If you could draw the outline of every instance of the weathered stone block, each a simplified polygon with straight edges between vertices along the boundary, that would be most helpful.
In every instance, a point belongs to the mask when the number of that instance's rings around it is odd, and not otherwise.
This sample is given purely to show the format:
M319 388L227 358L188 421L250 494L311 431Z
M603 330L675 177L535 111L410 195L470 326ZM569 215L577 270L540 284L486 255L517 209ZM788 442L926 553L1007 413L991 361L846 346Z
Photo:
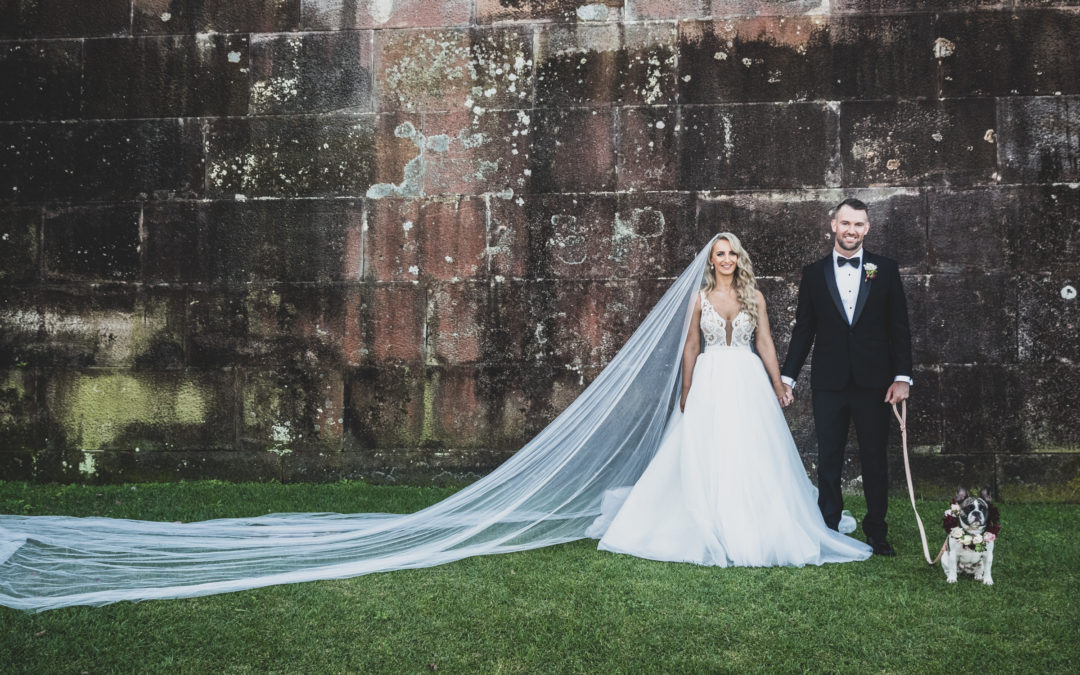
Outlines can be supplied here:
M248 35L201 34L196 36L175 36L87 40L84 44L83 90L88 94L85 98L84 115L93 118L225 116L246 114L248 106Z
M432 288L427 329L434 357L441 364L455 365L476 363L481 360L484 334L483 322L486 317L488 285L471 283L451 283ZM468 410L470 401L463 403L463 410Z
M425 434L425 411L430 403L425 392L424 372L422 368L406 367L360 368L347 375L345 381L345 428L344 447L346 452L373 451L374 455L393 455L395 448L416 447Z
M552 366L579 374L581 386L585 384L585 375L607 364L627 340L669 285L661 281L571 281L545 281L528 283L525 289L525 302L528 315L536 322L525 347L527 358L542 357Z
M41 263L39 255L39 236L42 219L41 208L13 207L0 210L0 282L7 284L32 281L41 278Z
M364 28L410 28L455 26L469 23L472 3L468 0L442 0L435 2L428 0L399 0L388 3L348 0L301 0L301 25L306 30L344 30Z
M358 308L360 312L371 317L372 333L372 344L371 355L376 363L385 364L399 363L412 364L423 363L427 301L425 289L410 284L379 284L371 291L370 304Z
M1021 428L1021 421L1016 412L1022 408L1024 373L1012 367L993 365L944 365L940 375L943 442L942 452L946 455L980 453L1011 453L1026 449ZM922 382L917 382L912 395L918 394L922 387Z
M675 103L676 26L666 23L643 24L555 25L539 31L536 81L538 106L552 107L617 103L649 105Z
M242 447L254 450L264 450L280 455L287 455L296 452L340 452L344 423L344 384L340 373L320 369L308 359L297 359L294 363L267 371L243 371L239 382L242 417L240 441Z
M33 463L25 461L27 453L44 447L45 441L40 410L37 373L26 369L0 371L0 449L0 469L5 480L28 480L32 475Z
M49 375L45 396L48 418L56 438L52 441L57 447L89 451L112 450L148 451L190 449L227 449L234 445L235 399L231 373L161 372L95 372L61 371ZM92 452L86 460L91 466L85 473L92 473L97 458Z
M372 57L372 35L369 30L331 33L270 35L252 37L251 62L252 77L250 107L251 114L291 114L317 112L368 112L372 110L371 79Z
M1080 371L1075 362L1062 355L1057 362L1040 365L1026 365L1022 371L1023 407L1019 416L1022 420L1024 437L1032 450L1038 452L1080 452L1080 427L1075 423L1080 407L1080 397L1076 385Z
M3 298L5 337L0 343L0 361L12 365L29 365L65 368L85 366L169 369L183 367L183 297L181 293L162 289L136 291L130 288L99 287L92 289L70 288L63 289L10 292Z
M77 207L46 211L44 215L43 257L46 278L50 280L137 281L140 275L140 207L136 204L98 207Z
M0 45L0 90L14 94L0 98L0 120L70 119L79 117L82 61L81 42L59 40L43 42L18 42Z
M957 184L988 183L995 177L997 149L995 133L996 120L992 99L968 99L953 101L848 102L841 104L840 123L845 185L916 185L942 183Z
M344 288L290 284L266 288L225 291L190 291L188 297L186 327L190 361L194 366L211 368L253 364L288 366L298 371L336 368L342 365L349 296Z
M472 80L470 69L471 59L469 33L464 29L432 30L377 31L375 37L375 86L378 110L392 110L410 112L434 110L464 110L471 94Z
M665 19L743 17L750 15L790 15L827 13L822 2L815 0L625 0L627 18L640 19Z
M836 113L826 105L795 103L784 106L764 104L695 107L682 110L680 186L684 189L714 189L812 187L834 184L838 178L834 164ZM800 148L798 153L772 153L762 150L769 147Z
M683 115L680 107L657 106L640 108L623 108L618 111L616 136L617 144L616 186L620 190L675 190L684 187L679 183L680 175L679 140L682 134L681 119Z
M938 45L945 45L941 60L940 95L944 97L1073 94L1080 93L1080 62L1077 58L1075 46L1080 37L1080 16L1073 12L1053 11L949 13L940 15L935 22Z
M831 77L835 83L835 97L839 99L901 99L928 98L937 95L935 84L939 77L934 48L937 37L931 16L926 14L903 16L857 16L835 17L828 22L830 52Z
M1080 248L1080 184L1074 183L1063 185L1038 185L1000 189L994 200L1000 203L1008 218L1009 257L1016 269L1032 272L1062 271L1066 273L1077 266L1077 252Z
M765 17L734 20L693 21L680 24L679 63L679 102L708 104L745 101L785 101L815 99L831 99L835 84L829 41L829 29L823 17Z
M419 111L469 111L478 116L490 109L515 108L532 103L533 69L532 33L522 28L499 28L495 29L466 29L378 31L375 38L375 83L378 110Z
M327 282L359 279L361 275L363 204L350 200L316 201L293 201L262 200L189 203L153 203L146 205L143 215L143 241L144 279L151 283L197 282L205 283L268 281L299 282Z
M602 5L603 9L597 7L585 15L599 21L618 17L618 12L626 0L598 0L598 2L586 3L579 0L476 0L475 19L477 23L491 23L503 21L535 21L552 20L563 22L576 20L581 17L577 10L585 4Z
M905 278L906 297L908 301L915 363L953 363L958 364L1015 363L1017 356L1017 288L1014 279L1001 273L989 272L976 274L942 274Z
M1080 275L1075 274L1068 276L1047 274L1043 275L1025 275L1019 279L1019 343L1020 359L1025 362L1056 361L1066 363L1080 363L1080 302L1077 298L1076 288L1080 283Z
M998 482L1001 500L1008 502L1080 502L1080 454L1072 453L1039 454L1003 456L999 459L999 471Z
M202 133L198 123L188 120L140 120L136 121L107 121L55 124L18 124L0 125L0 194L3 200L32 201L122 201L150 195L160 199L175 196L202 196L204 172L202 154Z
M998 99L998 117L1000 125L997 131L1002 178L1007 182L1067 182L1080 180L1080 97L1076 96L1029 98L1010 97Z
M490 398L492 386L484 379L499 376L490 369L478 370L470 367L428 368L426 387L431 390L430 396L433 400L430 424L424 424L443 447L453 448L456 455L459 448L501 449L508 454L519 448L527 440L522 433L524 413L528 406L518 391L505 391L503 387L494 388L509 396L509 400L495 401ZM433 453L437 456L444 453Z
M425 195L469 194L492 194L504 198L528 191L531 182L532 112L523 110L486 112L480 117L468 112L436 113L424 114L423 134L415 134L415 144L422 147L404 171L407 181L400 186L394 186L390 193L407 192L410 167L417 167L419 174L417 182ZM368 194L381 190L383 186L376 186Z
M610 109L595 109L569 108L540 110L534 111L534 137L541 140L533 141L532 156L532 178L531 191L535 193L556 192L583 192L612 190L615 184L614 115Z
M299 24L301 0L132 0L132 17L134 32L139 33L267 33L295 30Z
M221 119L210 122L207 132L207 188L210 196L229 196L233 195L287 197L363 196L373 181L374 155L374 117L370 115L344 116L293 116L277 118Z
M1010 228L1018 215L1017 194L1012 190L997 188L980 188L961 190L942 188L927 192L928 228L931 267L946 272L984 270L1001 270L1011 266Z
M673 277L681 273L713 234L713 223L697 223L697 198L691 193L630 193L618 193L609 254L611 271L610 276L617 278L649 279L659 277Z
M449 199L417 200L383 199L369 202L365 268L367 277L380 281L415 281L422 278L453 280L486 276L486 208L483 200L475 198L453 198Z
M4 0L0 5L0 36L7 38L34 37L79 37L101 35L120 35L129 33L131 5L131 0L102 0L84 4L74 11L69 0Z

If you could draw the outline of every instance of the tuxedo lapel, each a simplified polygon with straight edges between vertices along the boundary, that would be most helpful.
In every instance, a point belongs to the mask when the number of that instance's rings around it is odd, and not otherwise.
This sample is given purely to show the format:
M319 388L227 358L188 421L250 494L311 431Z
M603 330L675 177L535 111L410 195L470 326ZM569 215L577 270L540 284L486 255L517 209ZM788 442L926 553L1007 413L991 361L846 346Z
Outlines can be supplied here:
M866 265L872 262L869 254L864 253L864 257L862 271L862 277L860 281L859 290L851 323L853 325L858 321L863 310L870 292L873 281L867 277L866 269Z
M841 299L836 281L835 275L833 258L831 254L824 260L823 266L826 286L837 310L840 314L845 323L847 323L847 315Z

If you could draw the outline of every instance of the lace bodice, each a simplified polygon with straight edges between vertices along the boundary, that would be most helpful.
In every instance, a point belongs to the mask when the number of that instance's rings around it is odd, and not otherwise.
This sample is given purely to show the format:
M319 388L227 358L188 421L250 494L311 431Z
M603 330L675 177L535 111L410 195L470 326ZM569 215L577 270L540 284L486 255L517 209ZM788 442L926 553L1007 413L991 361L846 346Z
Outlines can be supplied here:
M728 348L750 349L754 328L750 315L744 309L738 312L732 322L731 344L727 344L727 322L715 309L708 300L704 291L700 291L701 313L700 323L705 339L705 349Z

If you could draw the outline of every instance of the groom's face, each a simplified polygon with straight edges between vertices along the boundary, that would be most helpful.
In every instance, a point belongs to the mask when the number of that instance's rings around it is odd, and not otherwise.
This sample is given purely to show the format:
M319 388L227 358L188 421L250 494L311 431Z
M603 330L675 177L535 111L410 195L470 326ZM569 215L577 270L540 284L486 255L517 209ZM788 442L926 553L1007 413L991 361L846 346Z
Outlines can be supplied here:
M866 211L860 211L846 205L838 210L831 222L831 228L834 235L834 247L837 252L846 256L858 251L863 246L863 240L869 229L869 224Z

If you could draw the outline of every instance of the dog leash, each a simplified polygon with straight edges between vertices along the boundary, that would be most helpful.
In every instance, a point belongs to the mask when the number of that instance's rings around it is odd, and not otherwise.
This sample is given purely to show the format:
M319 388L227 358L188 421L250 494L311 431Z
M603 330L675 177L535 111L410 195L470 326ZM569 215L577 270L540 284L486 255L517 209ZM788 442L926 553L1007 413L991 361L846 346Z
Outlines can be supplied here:
M896 403L892 403L892 409L900 424L904 464L909 496L920 534L924 557L928 564L933 565L939 561L946 550L948 543L947 539L935 559L931 560L924 526L916 506L908 453L907 430L906 424L907 412L907 401L903 399L899 410Z

